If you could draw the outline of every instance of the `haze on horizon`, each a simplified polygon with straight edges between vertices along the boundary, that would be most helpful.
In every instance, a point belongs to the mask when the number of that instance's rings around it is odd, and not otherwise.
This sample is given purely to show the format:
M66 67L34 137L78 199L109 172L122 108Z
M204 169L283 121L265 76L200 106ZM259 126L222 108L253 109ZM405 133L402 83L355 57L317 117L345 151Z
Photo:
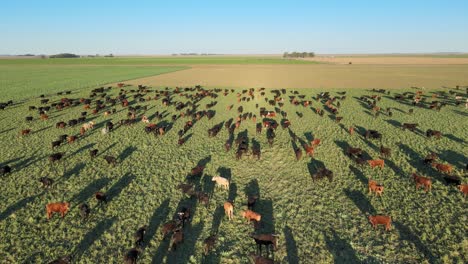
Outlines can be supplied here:
M142 54L203 53L230 54L279 54L285 51L311 51L321 54L407 53L468 52L468 18L465 13L468 9L468 1L400 1L328 1L321 3L314 1L237 1L233 2L215 1L87 1L47 1L11 1L1 4L0 31L2 38L0 54L52 54L66 52L81 54Z

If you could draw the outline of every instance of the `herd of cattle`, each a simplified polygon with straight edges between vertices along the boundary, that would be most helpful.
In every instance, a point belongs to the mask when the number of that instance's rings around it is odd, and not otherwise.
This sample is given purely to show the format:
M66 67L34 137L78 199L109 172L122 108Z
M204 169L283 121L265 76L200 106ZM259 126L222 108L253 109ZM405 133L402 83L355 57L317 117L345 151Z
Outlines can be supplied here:
M120 90L117 96L108 95L114 88L109 87L93 89L88 98L72 98L68 96L70 92L58 93L67 96L52 102L46 95L41 95L40 106L29 106L31 115L24 117L28 123L38 119L49 123L49 113L71 108L79 112L75 119L58 121L55 128L76 127L77 133L72 135L62 134L49 145L54 150L64 144L72 144L95 129L95 122L87 120L89 116L111 116L121 109L128 111L125 119L116 122L108 121L101 130L102 134L110 133L122 126L133 126L141 122L146 133L162 137L170 128L170 123L164 122L162 113L156 112L154 118L161 122L153 124L146 114L147 105L143 106L138 103L155 101L162 107L173 107L178 114L174 114L171 118L173 122L184 118L185 125L178 133L177 145L183 145L188 140L187 133L195 124L204 118L211 120L216 112L210 109L217 104L216 98L237 92L232 89L206 89L201 87L154 90L141 84L135 89L128 89L119 83ZM245 134L239 133L235 139L235 132L247 121L256 123L256 132L259 136L266 129L266 137L270 145L274 144L277 128L287 129L294 145L294 155L297 160L301 160L304 152L306 156L313 158L315 151L321 146L321 140L316 138L308 143L294 133L286 111L282 110L286 102L297 107L309 108L319 116L324 116L324 111L328 111L337 124L344 119L339 115L341 106L346 100L346 92L338 92L336 97L327 92L319 93L310 100L296 91L290 91L290 96L285 89L269 91L273 98L268 97L264 88L258 89L251 88L237 93L237 117L215 125L207 131L209 137L215 137L224 128L230 133L224 147L227 153L235 146L235 156L239 161L243 155L250 154L255 158L261 159L261 150L259 144L252 144L249 151L249 140ZM255 263L275 263L270 257L271 249L276 250L278 246L278 240L276 234L256 234L258 224L262 219L262 214L255 211L255 204L260 197L253 195L247 198L247 208L239 214L248 221L254 223L254 232L251 236L257 246L257 254L252 255ZM433 94L433 102L427 103L422 91L418 89L415 93L411 92L395 95L394 100L410 102L414 107L425 107L439 111L447 104L459 105L464 95L460 92L451 92L455 97L454 101L450 96ZM191 208L181 207L172 219L161 227L162 237L171 236L170 249L175 250L184 240L184 234L191 231L184 229L185 225L191 218ZM380 149L380 159L366 159L361 148L348 146L343 153L358 165L383 169L385 165L385 158L391 157L392 149L381 144ZM205 167L197 164L188 174L187 180L176 187L185 195L205 205L209 205L210 195L198 190L191 180L203 175ZM432 152L422 161L442 173L446 183L456 185L466 198L468 191L468 184L463 184L460 177L452 175L453 165L438 162L438 155ZM371 95L360 97L359 101L376 116L382 113L392 116L392 108L380 109L381 94L391 94L384 90L373 90ZM142 252L141 246L144 242L147 226L143 226L135 232L135 246L124 255L124 263L135 263ZM47 220L57 213L63 218L70 209L69 201L46 204ZM272 109L255 105L262 120L257 124L257 113L245 112L240 102L251 102L255 97L263 98ZM368 219L372 227L384 225L386 231L391 229L391 215L369 215ZM313 180L327 179L332 182L334 173L323 165L310 174ZM426 192L431 191L432 179L413 172L416 190L423 186ZM368 179L369 194L383 195L384 187L373 179ZM383 135L379 131L368 129L359 133L367 140L381 140ZM211 235L204 240L204 251L207 255L215 246L217 239L216 235ZM226 191L230 189L230 180L216 175L211 180ZM234 218L234 202L227 200L223 206L228 221ZM78 206L82 219L86 220L91 212L89 205L84 203ZM53 165L66 157L64 152L56 152L47 157ZM95 198L101 206L107 203L106 193L96 192ZM104 161L112 166L118 166L118 158L108 155L103 157ZM45 189L51 186L55 183L52 178L41 177L40 181ZM434 130L426 130L426 136L440 139L444 133ZM402 130L414 131L417 127L418 123L402 123ZM204 97L212 101L205 105L206 110L197 110L197 105ZM19 136L26 137L33 131L26 127L19 130ZM1 167L0 173L4 175L12 172L11 167L7 164ZM51 263L68 263L73 256L67 256L56 260ZM349 127L348 132L352 137L358 129L354 125ZM99 150L93 149L89 151L90 158L96 158ZM1 109L8 108L13 102L1 103ZM225 111L232 112L235 105L234 101ZM266 246L266 255L262 253L262 246ZM414 113L412 108L408 114ZM302 114L296 112L301 119Z

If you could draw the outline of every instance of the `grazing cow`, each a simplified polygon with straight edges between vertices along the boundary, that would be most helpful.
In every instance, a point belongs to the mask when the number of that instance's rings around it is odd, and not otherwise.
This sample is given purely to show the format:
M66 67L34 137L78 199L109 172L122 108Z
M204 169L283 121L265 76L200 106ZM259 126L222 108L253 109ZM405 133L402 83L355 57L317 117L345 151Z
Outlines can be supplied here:
M265 245L267 249L268 252L269 250L270 245L273 246L273 250L276 251L277 249L277 236L273 234L262 234L254 235L256 234L251 234L250 237L252 237L255 241L257 245L257 249L260 255L261 255L262 247L262 245Z
M332 171L327 169L323 167L319 169L318 170L316 173L312 174L312 177L313 181L327 177L329 180L329 182L332 182L333 178L333 173Z
M191 176L201 176L203 173L205 166L197 166L193 168L192 168L191 172Z
M358 157L362 155L362 150L363 149L359 148L348 147L346 150L346 154L350 157L352 157L354 155L358 156Z
M131 248L124 256L124 264L136 264L137 262L138 257L140 254L141 253L139 249L135 248Z
M162 227L161 232L163 236L163 240L167 235L167 234L171 233L177 229L179 225L179 223L177 221L173 220L170 221L165 223Z
M384 167L385 161L380 159L376 159L378 160L369 160L367 161L371 168L380 167L382 170Z
M50 203L46 205L47 220L48 219L49 220L53 214L54 213L60 213L62 217L63 218L70 208L70 203L66 202L59 202L55 203Z
M41 114L40 117L41 120L44 121L48 120L49 116L48 118L48 115L44 114Z
M217 239L217 235L211 235L205 239L204 240L204 255L207 255L214 247Z
M213 176L212 179L212 181L216 182L216 185L219 186L223 187L224 189L229 190L229 180L225 178L218 176Z
M72 143L76 141L77 137L75 136L68 136L67 141L68 143Z
M33 117L32 116L28 116L24 119L27 121L33 121Z
M255 204L258 199L258 196L254 195L249 195L248 197L247 206L249 210L252 210L254 208Z
M304 148L307 156L308 154L311 157L313 157L314 153L314 147L306 145L307 144L304 144Z
M72 259L72 256L68 255L70 256L64 256L54 260L48 264L70 264Z
M45 188L50 188L54 181L50 178L46 177L41 177L39 180L40 183L42 183L42 187Z
M457 186L461 184L461 178L457 176L447 175L443 175L443 178L447 186L448 185L455 185Z
M95 193L95 197L98 202L98 205L100 205L104 203L105 204L107 204L107 195L104 193L99 191Z
M458 189L463 193L465 200L468 193L468 184L460 184L458 187Z
M139 228L134 235L134 239L136 247L137 246L142 246L144 241L144 236L146 232L147 228L147 226L146 225Z
M261 134L262 129L262 125L259 123L257 123L256 129L256 133L259 134Z
M148 124L150 122L147 116L143 115L141 120L143 123L147 123Z
M241 216L247 219L247 221L251 221L254 220L258 222L261 220L261 216L260 214L255 212L251 210L241 211Z
M53 153L55 154L51 154L49 157L49 161L51 162L55 162L59 161L63 158L64 154L65 153Z
M89 152L90 153L90 157L92 158L95 158L96 157L98 153L98 149L94 149Z
M352 135L354 134L354 127L350 126L352 127L349 127L349 134Z
M418 190L420 186L424 186L426 192L431 191L432 186L432 182L430 178L424 177L419 175L415 173L412 173L412 177L414 180L416 184L416 190Z
M115 166L117 163L117 159L115 157L111 156L105 156L104 158L109 165Z
M382 134L375 130L367 130L365 134L365 138L368 139L380 139L382 138Z
M184 238L183 230L179 228L179 229L174 230L174 232L171 239L171 247L173 251L175 251L177 247L177 245L181 244L183 242Z
M56 124L56 128L65 128L66 127L66 123L62 121L57 123Z
M403 130L408 129L411 131L414 131L418 125L417 123L403 123L402 128Z
M391 149L383 146L382 144L380 147L380 155L383 157L387 157L391 156Z
M90 206L89 208L88 204L84 203L79 206L80 211L80 215L82 219L82 220L86 220L89 216L90 212Z
M89 130L90 129L94 128L95 123L92 121L91 121L87 123L82 126L82 127L84 130L85 131Z
M295 151L296 159L299 160L301 159L302 155L302 150L300 148L296 148Z
M11 167L7 165L6 165L2 167L0 171L0 173L2 176L7 174L10 173L11 173Z
M182 190L182 193L190 195L194 194L193 189L194 186L195 185L182 183L178 185L177 188Z
M368 218L370 222L374 229L378 228L377 227L377 225L384 225L386 231L390 231L391 223L391 218L390 216L380 215L376 215L374 216L369 216Z
M261 151L259 147L255 147L255 145L252 149L252 153L253 157L256 157L258 161L261 157Z
M339 116L335 117L335 121L336 123L340 123L340 121L344 118L342 117L337 117Z
M369 179L368 183L368 187L369 193L370 195L373 191L377 196L381 196L384 190L384 187L376 182L376 181Z
M186 222L190 221L191 213L191 212L190 208L182 207L180 211L178 212L177 213L177 219L182 223L182 227L184 227Z
M228 219L231 220L233 219L233 211L234 207L232 203L230 201L226 201L223 206L224 206L224 210L226 215L227 215Z
M108 134L109 133L109 129L106 127L105 127L101 129L101 134L104 135Z
M438 157L436 153L432 152L426 156L424 160L424 163L427 164L431 164L436 161Z
M311 141L311 146L314 147L319 146L321 142L321 140L319 139L315 139Z
M439 131L429 129L426 131L426 135L429 139L431 137L435 137L436 139L440 139L442 137L442 133Z
M31 129L23 129L22 131L21 129L20 135L22 136L29 135L31 131Z
M52 149L56 148L54 147L59 147L61 145L62 141L58 140L60 141L53 141L51 144Z
M452 172L453 168L453 166L449 164L445 164L433 162L432 161L431 166L436 169L440 172L446 173L450 174Z
M273 264L275 263L274 260L269 258L258 255L256 255L253 253L250 254L254 262L254 264Z

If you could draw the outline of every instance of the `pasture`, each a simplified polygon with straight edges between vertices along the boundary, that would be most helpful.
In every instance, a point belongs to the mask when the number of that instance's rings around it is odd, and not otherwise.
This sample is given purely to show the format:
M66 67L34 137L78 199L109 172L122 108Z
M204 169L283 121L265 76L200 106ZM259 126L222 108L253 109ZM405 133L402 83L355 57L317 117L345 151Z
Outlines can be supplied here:
M466 170L468 148L467 111L464 104L457 105L450 89L424 90L421 97L426 99L417 106L411 105L416 89L396 89L383 93L362 89L286 89L277 96L284 99L284 106L271 105L266 101L274 99L274 90L254 90L252 98L240 89L191 88L178 90L156 86L140 90L135 86L123 87L130 106L122 107L119 100L115 106L108 104L95 115L91 113L98 99L104 101L106 96L115 99L121 90L113 85L102 99L100 93L92 97L91 110L83 110L83 103L57 110L53 108L47 112L49 120L41 121L36 110L28 110L30 106L42 106L38 96L25 96L32 91L12 91L13 104L0 111L1 166L10 165L12 172L1 177L0 196L0 228L3 232L0 247L0 259L13 263L44 263L65 255L73 255L73 263L120 263L126 251L133 246L133 234L141 226L148 225L139 262L144 263L248 263L255 246L251 233L273 233L278 235L278 250L272 253L279 263L468 263L467 204L456 187L446 185L442 174L423 162L424 157L432 151L439 155L438 162L454 165L453 173L467 183ZM184 228L184 242L174 251L169 251L170 237L164 239L161 233L162 225L173 218L182 207L191 207L192 219ZM286 112L291 125L289 129L277 128L272 146L268 142L265 128L257 135L255 126L263 120L259 112L261 107ZM361 148L365 159L378 159L381 144L393 151L382 170L358 165L344 153L349 146ZM257 230L239 215L246 208L247 195L259 195L259 200L253 209L263 216ZM87 111L86 122L95 121L95 127L79 137L80 125L56 129L56 123L78 118L83 111ZM182 182L192 183L195 189L211 195L208 208L176 188ZM90 98L91 88L75 90L69 95L55 95L59 85L47 92L48 105L59 102L61 98ZM47 221L45 207L49 202L71 202L71 209L62 220L57 214ZM375 231L366 217L375 214L391 215L393 222L391 230L387 232L380 226ZM314 139L322 139L312 159L304 155L297 161L294 150ZM409 175L414 172L430 177L433 183L431 192L415 191L415 184ZM248 152L236 160L236 146L233 142L230 152L225 150L225 142L239 137L247 139ZM230 134L224 126L227 121L247 112L257 116L256 123L248 117ZM367 194L367 182L371 177L386 187L382 198ZM331 102L335 107L341 103L335 116L325 108L326 98L317 98L318 94L327 90L331 97L347 97ZM167 128L164 135L145 132L145 124L139 121L145 114L155 126ZM311 175L324 166L335 174L331 183L326 179L312 181ZM79 136L75 142L52 149L50 144L63 134ZM217 234L218 238L214 250L203 256L203 240L212 234ZM138 122L132 125L119 125L120 120L128 119L129 107L148 106L135 112ZM93 74L86 85L129 78L112 72L107 80ZM221 176L230 179L229 191L214 187L211 176ZM234 202L234 220L230 222L224 214L223 204L227 199ZM372 95L379 96L380 115L376 116L366 102ZM91 205L91 217L82 222L78 206L83 203ZM108 194L108 205L98 206L93 196L98 190ZM210 111L214 116L210 119L204 114L198 121L193 115L179 116L188 110L193 112ZM382 140L366 139L363 135L368 128L382 133ZM49 163L48 156L56 152L65 152L63 160L56 164ZM182 136L186 143L178 145L179 132L190 119L194 124ZM41 187L38 178L46 176L55 181L48 190ZM426 129L441 130L442 139L426 138ZM187 177L196 165L206 166L200 177ZM447 104L438 111L428 108L433 99ZM402 123L419 123L415 132L402 129ZM103 158L108 155L117 157L117 165L110 167ZM115 124L114 130L106 134L100 133L108 121ZM222 127L218 134L210 138L208 130L217 125ZM310 106L293 105L291 95L300 102L311 100ZM252 156L251 147L261 148L260 160ZM93 149L99 149L98 156L92 159L88 153ZM188 102L193 103L177 111L176 104ZM22 129L32 129L29 135L19 136ZM350 125L356 128L354 136L347 133ZM104 116L104 111L114 109L116 113ZM323 117L316 113L316 108L325 110ZM170 104L164 107L163 98L170 98ZM2 82L2 101L7 87ZM275 119L280 124L283 117L278 113ZM396 100L395 95L404 93L403 99ZM455 90L461 94L466 99L465 90ZM237 101L237 94L248 99ZM335 122L336 116L343 117L340 123ZM26 121L25 116L33 116L33 121ZM82 77L71 76L78 83ZM391 117L386 111L391 108Z

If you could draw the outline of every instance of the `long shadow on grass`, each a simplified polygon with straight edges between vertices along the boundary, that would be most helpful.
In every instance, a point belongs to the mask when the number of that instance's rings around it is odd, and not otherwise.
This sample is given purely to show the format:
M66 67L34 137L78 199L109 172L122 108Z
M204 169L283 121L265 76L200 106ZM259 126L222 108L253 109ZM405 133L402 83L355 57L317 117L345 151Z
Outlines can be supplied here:
M283 230L286 243L287 261L291 264L301 263L299 261L297 245L295 240L291 229L289 226L285 226Z
M52 128L52 124L51 126L45 127L41 129L32 131L31 135L32 133L32 135L35 134L39 133L50 128Z
M368 183L368 181L367 177L363 174L361 170L352 165L350 165L349 168L350 170L361 183L366 184Z
M33 202L36 198L42 194L43 193L31 196L24 198L13 204L7 207L0 215L0 221L2 221L7 218L12 214L26 206L29 203Z
M79 206L82 203L94 195L94 193L105 187L110 181L110 179L108 178L101 178L93 180L90 184L83 189L77 194L72 197L70 201L72 206L75 207Z
M80 171L87 165L81 161L80 163L76 164L75 165L72 169L68 170L64 173L63 177L60 178L59 181L65 181L69 179L73 175L79 176Z
M6 133L15 129L16 128L9 128L11 129L7 129L0 131L0 134L2 134Z
M439 158L456 166L460 169L464 168L468 162L468 157L467 157L460 153L458 153L452 150L445 150L439 153Z
M223 205L218 205L215 210L213 215L213 219L212 223L211 232L213 234L217 234L221 223L223 219L225 216Z
M114 142L105 149L103 151L99 151L97 155L95 156L97 157L102 155L108 151L112 148L118 143Z
M423 243L418 236L413 233L410 228L403 224L398 221L393 222L393 224L399 232L401 240L406 240L414 244L418 251L423 253L426 258L428 259L429 263L435 263L437 262L437 258L432 253L427 246L423 244Z
M122 177L115 183L112 185L106 193L107 195L107 201L110 202L120 194L124 188L130 184L136 177L135 176L130 174L127 174Z
M260 192L259 185L257 179L252 179L246 186L244 189L245 194L248 196L257 196L259 199L260 197Z
M118 218L114 217L113 217L109 219L105 219L100 222L91 230L87 233L76 247L72 254L71 254L74 262L78 262L77 260L91 247L94 242L100 238L103 234L105 232L111 227L116 220Z
M88 149L90 149L96 144L94 143L90 143L86 145L81 147L73 152L73 153L70 154L70 156L73 156L82 152Z
M192 226L188 232L184 230L184 240L182 244L178 246L176 250L168 252L167 257L167 263L189 263L190 256L194 255L195 247L196 243L200 236L204 225L202 221L194 226ZM152 263L158 263L153 261Z
M444 136L451 140L461 144L466 144L466 141L462 138L456 137L455 135L451 134L445 134Z
M327 233L324 234L327 247L332 254L334 259L334 264L345 263L362 263L357 256L355 251L352 247L349 242L344 239L340 238L336 232L332 229L330 229L331 235L330 237Z
M151 218L150 217L149 225L147 231L145 235L146 238L142 246L144 248L143 249L148 245L155 235L157 230L161 224L167 216L169 212L169 204L170 200L166 198L163 202L154 212Z
M122 162L130 156L131 156L133 152L137 151L137 147L133 146L129 146L125 148L119 156L118 159L119 159L121 163Z
M274 216L272 200L267 200L259 199L256 203L257 212L261 214L261 224L260 228L259 233L266 234L274 234L275 232Z
M372 215L376 213L375 209L369 201L367 197L360 191L345 189L344 192L346 196L354 202L354 203L363 214L367 216Z

